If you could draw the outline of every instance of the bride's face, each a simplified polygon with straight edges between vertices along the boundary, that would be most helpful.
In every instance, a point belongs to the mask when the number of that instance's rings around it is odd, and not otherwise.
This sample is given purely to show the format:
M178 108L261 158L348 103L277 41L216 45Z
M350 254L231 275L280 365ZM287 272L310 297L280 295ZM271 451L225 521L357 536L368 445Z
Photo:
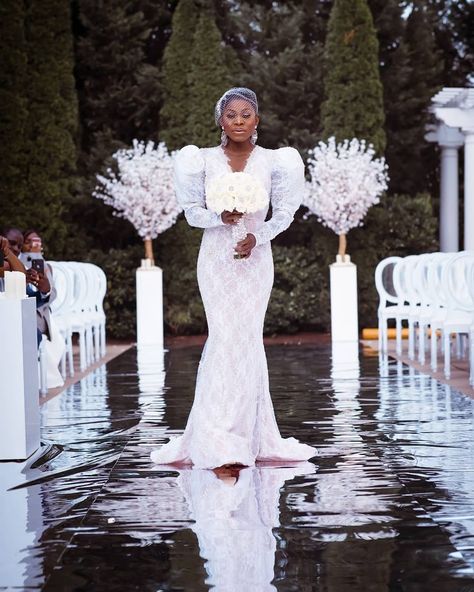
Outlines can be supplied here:
M255 129L258 124L259 120L251 103L241 99L234 99L228 103L224 110L221 120L224 130L228 137L235 142L248 142Z

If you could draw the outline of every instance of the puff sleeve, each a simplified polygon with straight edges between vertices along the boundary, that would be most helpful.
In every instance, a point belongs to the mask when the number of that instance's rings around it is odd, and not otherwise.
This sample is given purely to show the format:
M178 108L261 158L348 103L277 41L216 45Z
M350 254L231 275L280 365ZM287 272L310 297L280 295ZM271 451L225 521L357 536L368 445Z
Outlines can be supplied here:
M205 164L203 155L199 148L194 145L187 145L181 149L176 157L174 167L174 182L177 199L183 209L186 219L190 226L202 228L208 228L223 225L220 215L207 209L205 205Z
M289 227L294 218L294 216L302 201L305 182L303 161L298 151L291 147L284 147L274 151L274 157L271 178L271 193L272 217L253 233L256 239L256 245L260 245L273 239L280 233Z

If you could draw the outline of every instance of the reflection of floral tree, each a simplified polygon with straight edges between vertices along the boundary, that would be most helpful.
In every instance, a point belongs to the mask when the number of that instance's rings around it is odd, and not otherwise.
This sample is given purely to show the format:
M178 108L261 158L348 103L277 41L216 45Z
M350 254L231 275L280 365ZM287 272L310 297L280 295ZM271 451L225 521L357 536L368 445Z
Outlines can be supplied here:
M367 148L365 140L352 139L337 144L332 136L327 143L321 142L313 149L309 151L308 165L311 179L307 184L307 192L303 203L323 224L339 235L339 254L344 258L346 250L346 236L349 230L361 224L369 208L380 201L380 195L387 189L388 175L384 158L374 158L375 152L371 144Z
M97 175L99 183L92 195L114 208L114 215L124 218L131 222L145 243L145 257L153 262L152 240L175 223L177 217L181 210L175 197L173 182L173 160L174 154L169 154L165 144L161 143L155 147L153 142L144 143L134 139L132 148L118 150L113 157L117 164L117 171L107 169L108 177Z

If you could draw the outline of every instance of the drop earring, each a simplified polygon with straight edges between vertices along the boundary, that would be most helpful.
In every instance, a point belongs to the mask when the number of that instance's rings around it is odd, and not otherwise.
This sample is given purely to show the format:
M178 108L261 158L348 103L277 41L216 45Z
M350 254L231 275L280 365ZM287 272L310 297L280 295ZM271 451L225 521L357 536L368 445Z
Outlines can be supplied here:
M228 137L224 130L224 128L222 128L221 137L221 145L225 147L227 145L228 141Z
M257 127L256 125L254 132L252 134L251 139L251 143L255 145L257 141L258 137Z

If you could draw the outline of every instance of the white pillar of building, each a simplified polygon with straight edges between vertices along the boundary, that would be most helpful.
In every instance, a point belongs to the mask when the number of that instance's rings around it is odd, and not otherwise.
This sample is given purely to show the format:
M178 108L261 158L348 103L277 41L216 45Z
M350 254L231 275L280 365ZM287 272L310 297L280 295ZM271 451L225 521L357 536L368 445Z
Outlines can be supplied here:
M464 206L464 246L465 250L474 250L474 125L473 130L465 130L465 144L464 153L465 157L464 166L464 197L465 201Z
M458 150L464 143L464 136L458 129L450 127L444 124L439 124L425 135L425 140L438 143L441 151L440 184L440 221L439 225L440 231L440 251L445 252L455 252L459 250L459 191Z
M464 170L464 250L474 250L474 88L445 88L436 95L433 99L434 106L433 111L438 120L450 127L459 128L464 134L465 157Z

